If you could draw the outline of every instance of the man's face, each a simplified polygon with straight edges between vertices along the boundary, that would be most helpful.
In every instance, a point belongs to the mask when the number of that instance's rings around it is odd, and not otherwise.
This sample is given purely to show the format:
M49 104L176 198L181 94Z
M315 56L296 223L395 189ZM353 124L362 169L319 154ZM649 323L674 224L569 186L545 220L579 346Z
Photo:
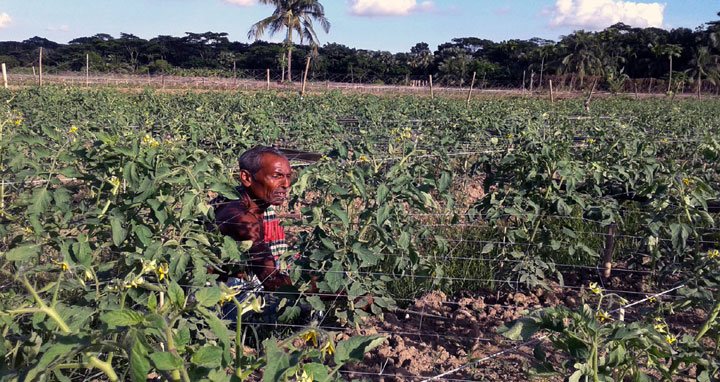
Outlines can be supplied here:
M250 176L249 173L241 174L241 179L243 184L258 204L281 205L286 201L291 183L291 170L290 165L287 159L271 154L264 154L261 158L262 168L254 176Z

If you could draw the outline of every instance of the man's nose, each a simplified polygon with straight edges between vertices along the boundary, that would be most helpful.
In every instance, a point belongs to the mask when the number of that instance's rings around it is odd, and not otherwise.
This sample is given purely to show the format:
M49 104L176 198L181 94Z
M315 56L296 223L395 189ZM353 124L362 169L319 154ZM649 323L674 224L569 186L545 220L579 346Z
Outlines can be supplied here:
M288 188L291 186L291 179L290 177L286 177L284 178L283 187Z

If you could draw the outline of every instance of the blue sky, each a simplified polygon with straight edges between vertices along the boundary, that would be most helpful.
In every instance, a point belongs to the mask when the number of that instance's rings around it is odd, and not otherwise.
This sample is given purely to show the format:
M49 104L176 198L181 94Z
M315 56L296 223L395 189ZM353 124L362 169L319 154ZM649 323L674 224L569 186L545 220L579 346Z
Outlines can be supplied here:
M555 40L575 29L597 30L618 21L635 26L682 27L694 28L707 21L716 20L720 5L717 0L666 0L662 2L609 0L348 0L324 0L325 12L332 25L329 34L319 33L320 43L337 42L351 47L395 52L407 51L417 42L427 42L432 48L455 37L480 37L498 41L516 38L542 37ZM232 41L249 42L246 35L250 25L273 12L270 6L256 4L254 0L0 0L0 41L21 40L37 36L64 43L77 37L106 33L118 37L120 32L131 33L143 38L150 38L160 35L183 36L185 32L227 32ZM279 41L284 37L277 35L264 40Z

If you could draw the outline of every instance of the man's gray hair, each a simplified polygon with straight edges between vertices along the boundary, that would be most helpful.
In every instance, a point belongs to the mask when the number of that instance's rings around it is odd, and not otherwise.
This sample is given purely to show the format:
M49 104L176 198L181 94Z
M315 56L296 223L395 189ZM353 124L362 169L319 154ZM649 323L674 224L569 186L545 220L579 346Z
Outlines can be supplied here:
M283 153L273 147L265 146L257 146L248 150L241 154L238 160L239 168L241 170L246 170L253 176L262 169L262 159L264 155L271 154L286 159L288 159Z

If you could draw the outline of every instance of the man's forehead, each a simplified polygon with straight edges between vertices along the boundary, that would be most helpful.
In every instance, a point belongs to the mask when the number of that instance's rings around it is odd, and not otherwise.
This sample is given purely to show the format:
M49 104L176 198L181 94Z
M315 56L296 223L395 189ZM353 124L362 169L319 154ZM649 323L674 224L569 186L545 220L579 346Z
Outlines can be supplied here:
M277 171L279 170L290 171L289 161L285 158L271 153L267 153L262 156L262 167L268 171Z

